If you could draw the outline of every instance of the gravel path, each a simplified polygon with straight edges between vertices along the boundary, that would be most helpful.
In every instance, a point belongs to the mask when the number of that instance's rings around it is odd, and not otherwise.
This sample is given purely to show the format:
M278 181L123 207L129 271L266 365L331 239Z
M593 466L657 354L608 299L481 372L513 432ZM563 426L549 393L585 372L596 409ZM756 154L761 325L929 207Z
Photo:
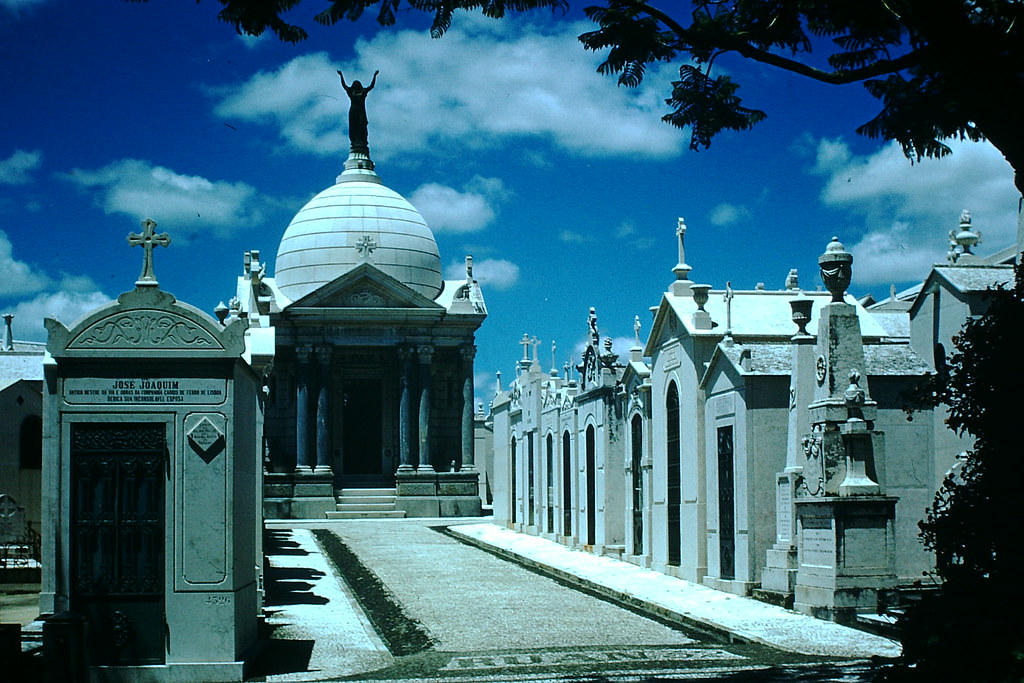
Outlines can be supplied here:
M437 649L450 652L471 652L500 647L535 648L642 645L682 645L696 642L680 631L582 593L430 529L424 520L348 520L329 525L319 524L337 534L386 585L410 617L420 621L437 643Z

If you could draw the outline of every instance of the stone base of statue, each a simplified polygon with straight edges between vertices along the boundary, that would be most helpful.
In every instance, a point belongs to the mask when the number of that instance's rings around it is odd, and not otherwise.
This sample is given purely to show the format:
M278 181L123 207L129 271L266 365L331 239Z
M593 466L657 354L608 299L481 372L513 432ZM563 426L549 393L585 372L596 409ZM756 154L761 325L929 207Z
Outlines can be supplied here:
M404 511L407 517L473 517L482 515L482 505L479 493L479 473L475 471L435 472L409 472L397 471L396 476L396 509Z
M326 512L336 510L336 502L334 494L333 474L329 470L325 472L312 472L308 470L285 473L265 473L264 478L263 514L265 519L324 519Z
M885 496L843 497L829 496L799 500L795 503L798 544L798 563L794 593L794 610L821 618L848 624L853 623L859 613L874 613L878 606L879 593L896 586L894 521L897 498Z

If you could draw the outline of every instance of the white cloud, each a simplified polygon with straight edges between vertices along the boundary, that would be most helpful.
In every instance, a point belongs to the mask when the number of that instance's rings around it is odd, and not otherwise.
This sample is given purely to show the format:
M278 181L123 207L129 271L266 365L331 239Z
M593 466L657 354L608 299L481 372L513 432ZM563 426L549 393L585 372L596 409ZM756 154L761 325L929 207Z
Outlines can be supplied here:
M427 33L408 30L379 32L373 39L356 42L356 60L340 65L349 79L365 79L378 68L382 74L368 100L370 145L375 159L489 147L512 140L539 138L580 156L669 158L682 154L686 136L659 121L665 109L663 95L673 74L670 66L653 67L640 89L619 88L614 80L594 71L602 56L584 51L575 36L591 27L584 23L554 23L540 27L512 17L498 22L466 15L440 40L432 40ZM273 72L262 72L242 84L214 93L222 97L215 110L220 117L275 124L290 148L322 155L334 155L344 152L347 102L335 72L337 67L324 52L297 57Z
M16 337L28 341L45 341L47 336L43 321L47 317L55 318L69 327L79 318L100 306L111 301L111 298L98 291L58 291L47 293L43 293L30 300L21 302L14 308Z
M47 338L43 322L44 317L55 317L69 326L82 315L112 299L101 292L95 282L88 276L62 273L57 276L51 276L15 258L11 243L4 232L0 229L0 270L4 275L0 280L0 300L5 300L2 312L15 314L14 331L18 340L43 341Z
M578 232L566 229L559 232L558 238L560 241L572 244L581 244L589 241L588 236Z
M489 288L495 290L508 290L515 286L518 282L520 271L519 266L512 262L504 259L482 259L473 261L473 276L485 290ZM445 272L446 279L454 280L465 279L466 268L464 262L453 262L446 267Z
M496 217L495 206L507 199L510 194L500 179L477 176L469 182L461 192L453 188L435 183L429 183L421 186L412 193L409 200L422 214L431 228L436 232L464 233L482 230L492 223Z
M40 167L42 163L42 152L38 150L31 151L17 150L7 159L0 160L0 184L17 185L30 183L32 179L30 173Z
M15 258L13 254L13 247L5 232L0 229L0 271L3 275L0 279L0 297L15 297L33 294L46 288L52 284L50 278L30 265Z
M742 222L750 220L752 216L751 212L746 206L727 203L720 203L712 209L709 219L712 224L719 227L730 227Z
M861 285L908 281L922 278L931 264L945 260L948 232L957 226L961 209L968 208L973 215L975 227L983 231L984 241L976 251L981 254L997 251L1015 240L1018 194L1013 184L1013 171L997 149L987 143L947 141L954 153L942 159L927 159L911 165L895 142L870 155L856 157L842 141L821 140L814 171L828 178L821 198L825 204L846 210L862 237L839 235L854 255L854 281Z
M95 170L76 169L63 177L84 188L99 191L97 202L106 213L123 213L137 218L152 217L164 226L210 227L217 236L226 237L238 230L262 221L260 206L264 203L253 186L240 182L212 181L200 176L185 175L143 160L124 159Z

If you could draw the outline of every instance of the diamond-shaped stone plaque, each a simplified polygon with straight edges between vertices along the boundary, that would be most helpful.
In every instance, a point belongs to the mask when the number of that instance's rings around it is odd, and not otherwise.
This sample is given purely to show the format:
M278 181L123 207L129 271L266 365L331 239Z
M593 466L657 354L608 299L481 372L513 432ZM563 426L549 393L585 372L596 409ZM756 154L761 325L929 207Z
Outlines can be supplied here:
M224 450L225 444L224 434L209 418L205 416L188 431L187 436L190 447L208 464Z

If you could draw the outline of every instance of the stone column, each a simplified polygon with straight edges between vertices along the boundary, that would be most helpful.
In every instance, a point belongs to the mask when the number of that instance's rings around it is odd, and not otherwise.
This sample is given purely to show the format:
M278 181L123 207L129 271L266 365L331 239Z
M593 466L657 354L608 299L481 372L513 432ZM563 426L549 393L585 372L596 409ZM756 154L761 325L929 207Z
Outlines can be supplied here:
M430 390L432 374L431 363L434 347L427 345L417 347L417 354L420 364L420 393L418 411L418 436L419 448L417 472L434 472L430 456Z
M296 405L296 460L298 468L313 468L313 455L310 440L311 425L309 388L310 376L311 347L301 346L296 348L297 364Z
M411 443L412 435L411 413L413 368L413 353L411 349L405 348L398 348L398 355L400 367L399 444L400 463L398 468L398 472L410 472L416 470L412 461Z
M474 453L474 426L475 422L474 407L474 392L473 363L477 347L471 345L461 347L462 363L462 377L463 381L462 394L461 445L461 471L470 472L476 471Z
M331 473L331 426L330 411L331 365L331 347L317 348L319 386L316 407L316 459L314 472L319 473Z

